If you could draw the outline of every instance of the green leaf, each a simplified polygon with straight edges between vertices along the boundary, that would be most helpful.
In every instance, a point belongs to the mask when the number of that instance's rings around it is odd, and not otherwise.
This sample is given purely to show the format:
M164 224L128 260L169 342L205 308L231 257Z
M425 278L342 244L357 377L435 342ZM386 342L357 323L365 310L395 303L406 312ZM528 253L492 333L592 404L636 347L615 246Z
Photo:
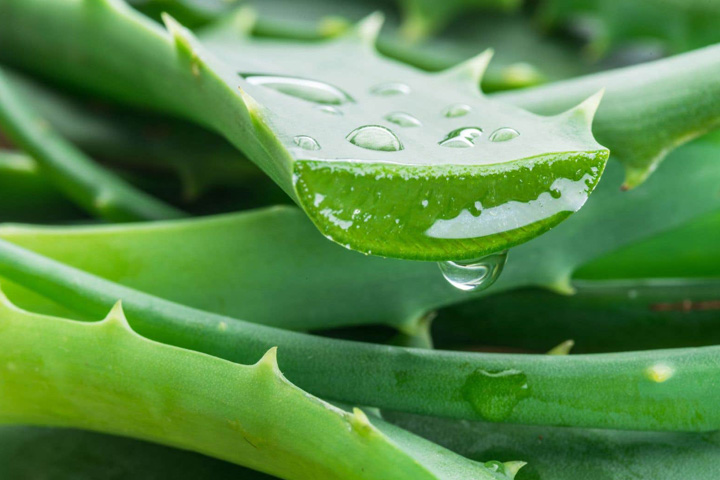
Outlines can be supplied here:
M540 114L556 113L601 88L605 88L606 94L594 122L593 131L599 140L610 147L614 157L620 160L626 168L625 188L631 188L640 184L654 171L665 156L676 147L711 130L720 126L720 44L688 53L644 64L595 74L525 90L499 93L494 98L518 105Z
M179 114L217 129L240 148L300 204L323 233L339 243L361 252L413 259L444 260L473 258L519 244L544 232L580 208L600 177L608 152L592 139L590 124L598 96L558 116L543 118L487 100L476 89L488 58L485 54L442 74L428 75L379 57L372 46L380 23L372 16L347 37L319 44L261 44L232 31L238 17L205 35L202 42L167 16L168 33L117 1L96 4L36 1L32 3L3 0L2 11L18 25L64 30L65 42L32 41L33 57L18 56L19 48L29 48L18 31L2 32L3 58L116 97ZM48 71L38 60L47 55L63 59L66 69ZM81 67L73 58L79 50L89 59ZM113 46L112 63L104 52ZM336 116L328 107L342 111ZM418 122L424 126L402 127ZM301 128L296 119L306 119ZM448 108L452 117L442 116Z
M515 458L520 451L529 462L517 475L516 480L623 480L630 478L674 480L714 480L717 475L717 466L720 459L720 437L717 433L699 434L619 431L582 429L562 427L506 425L447 420L385 411L384 418L470 458Z
M670 279L649 279L576 280L572 282L573 296L561 295L541 289L519 289L441 309L433 329L433 340L439 349L490 350L506 349L537 353L546 351L563 339L570 338L574 339L573 353L594 353L710 346L720 344L720 334L716 328L719 307L717 294L720 284L719 278L699 279L680 278Z
M61 222L81 218L81 213L56 190L41 173L35 161L29 157L18 152L0 149L0 190L2 197L0 204L0 217L4 221L43 222Z
M194 480L198 478L212 478L218 480L270 480L274 477L194 453L131 439L79 430L9 425L2 425L0 429L0 477L16 480L35 480L39 478L58 480L93 480L110 477L114 480L153 480L169 477L179 480Z
M115 221L145 220L182 217L183 213L142 192L137 190L95 164L80 151L53 131L45 120L30 110L27 104L13 88L2 70L0 70L0 126L5 134L15 143L33 157L43 171L57 187L84 209L103 218Z
M103 321L90 323L32 314L14 307L4 296L0 300L0 365L0 382L4 387L0 400L0 422L23 423L80 428L135 437L202 453L289 479L377 479L390 477L400 479L511 479L514 475L467 460L377 419L369 419L359 408L349 413L304 392L287 381L278 368L275 349L271 349L254 365L239 365L200 353L148 340L130 329L119 302Z

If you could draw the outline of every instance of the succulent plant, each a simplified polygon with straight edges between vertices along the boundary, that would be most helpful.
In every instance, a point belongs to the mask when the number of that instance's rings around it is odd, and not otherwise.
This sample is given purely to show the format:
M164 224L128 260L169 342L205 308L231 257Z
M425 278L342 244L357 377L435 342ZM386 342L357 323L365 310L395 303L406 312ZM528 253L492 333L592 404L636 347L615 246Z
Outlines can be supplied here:
M360 3L274 0L264 7L188 0L0 0L0 424L0 441L0 476L15 478L156 478L160 470L181 479L202 477L264 479L536 479L713 478L720 455L716 333L720 267L719 137L711 132L720 125L720 48L701 27L686 44L663 18L675 11L681 24L699 7L664 0L656 21L622 18L625 33L653 30L677 55L604 71L604 67L637 35L619 34L578 45L575 11L619 23L621 8L613 3L542 2L537 9L502 0L431 2L416 0L382 5L391 20L380 38L383 15ZM525 37L492 45L480 44L503 36L461 35L453 26L475 24ZM525 49L546 37L531 26L538 19L572 27L546 45ZM592 64L584 54L604 42L609 62ZM492 50L504 60L483 79ZM66 452L78 444L88 455Z

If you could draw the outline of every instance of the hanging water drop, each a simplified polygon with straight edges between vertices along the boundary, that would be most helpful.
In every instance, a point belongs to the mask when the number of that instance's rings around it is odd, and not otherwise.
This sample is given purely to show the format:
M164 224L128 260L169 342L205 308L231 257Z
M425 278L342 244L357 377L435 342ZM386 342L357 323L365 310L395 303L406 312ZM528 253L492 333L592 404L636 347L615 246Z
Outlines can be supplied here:
M399 151L403 149L402 144L396 135L390 130L384 127L376 125L366 125L353 130L346 138L349 142L359 147L371 150L384 151Z
M508 252L506 251L498 252L475 260L465 261L451 261L439 262L438 265L444 277L451 285L460 290L467 291L473 290L478 291L483 290L489 287L495 282L502 272L506 262Z
M456 105L451 105L444 110L444 116L448 118L453 118L460 117L466 115L471 111L471 107L467 105L463 104L454 104Z
M413 127L422 126L421 122L416 118L408 113L400 112L394 112L385 116L384 119L399 126L404 127Z
M340 89L324 82L287 76L256 74L240 74L249 84L261 86L272 89L281 93L312 102L327 105L339 105L354 101L349 95Z
M452 131L442 140L439 143L440 146L455 148L468 148L473 147L482 134L482 129L475 127L463 127Z
M389 82L376 85L370 88L370 93L376 95L386 96L399 95L405 95L409 94L411 90L409 86L403 83L395 82Z
M301 148L305 150L320 150L320 146L318 142L313 138L309 136L303 135L299 135L294 137L294 143Z
M497 142L502 142L510 140L515 138L521 135L515 129L507 127L503 127L494 131L489 137L490 141Z

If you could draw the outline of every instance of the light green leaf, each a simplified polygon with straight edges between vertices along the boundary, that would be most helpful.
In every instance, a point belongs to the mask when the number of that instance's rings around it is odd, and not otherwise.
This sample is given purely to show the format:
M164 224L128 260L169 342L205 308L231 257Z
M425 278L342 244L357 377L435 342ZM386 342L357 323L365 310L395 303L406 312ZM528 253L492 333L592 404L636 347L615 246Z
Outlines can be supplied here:
M14 306L3 296L0 300L0 383L4 389L0 401L0 423L21 423L80 428L135 437L202 453L289 479L448 479L512 479L513 474L474 463L377 419L369 419L359 408L350 413L309 395L287 381L278 368L274 347L253 365L239 365L204 354L148 340L130 329L119 302L102 322L87 323L29 313Z

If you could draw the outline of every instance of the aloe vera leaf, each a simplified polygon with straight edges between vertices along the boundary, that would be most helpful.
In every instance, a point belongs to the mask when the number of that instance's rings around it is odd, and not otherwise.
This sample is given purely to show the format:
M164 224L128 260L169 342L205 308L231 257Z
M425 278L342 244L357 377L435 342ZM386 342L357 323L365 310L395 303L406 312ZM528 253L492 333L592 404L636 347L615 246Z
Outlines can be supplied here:
M716 277L720 271L720 252L717 248L720 237L720 211L701 216L683 227L632 245L628 245L593 260L581 266L574 272L573 277L578 279L649 278Z
M9 73L8 78L14 87L31 103L34 110L54 127L58 133L94 157L115 168L145 172L173 172L183 183L183 201L189 202L195 201L204 193L215 188L229 186L247 189L251 183L258 190L270 190L275 185L263 176L262 172L231 145L220 137L194 125L144 113L130 112L107 105L96 106L97 100L88 101L81 98L70 96L37 83L26 77ZM277 193L267 193L268 202L279 203L287 199L277 188Z
M649 2L641 0L607 1L543 0L538 11L539 20L547 27L558 26L579 26L587 37L589 43L586 48L591 57L598 58L621 46L653 43L665 51L677 53L717 43L720 39L716 26L720 18L720 10L716 2L664 0Z
M630 478L674 480L714 480L717 476L717 466L720 461L720 437L719 433L695 434L659 432L641 432L492 424L479 422L455 421L386 411L383 416L392 422L470 458L490 456L501 459L512 458L520 451L528 463L516 476L516 480L626 480Z
M198 452L289 479L375 479L386 478L429 479L474 478L511 480L514 475L471 462L377 419L370 420L359 408L349 413L308 394L287 381L278 368L275 349L271 349L254 365L240 365L207 355L148 340L131 329L118 303L103 321L91 323L33 314L19 309L3 298L0 305L1 345L3 395L0 399L0 422L80 428L135 437Z
M547 350L565 338L572 338L575 342L572 353L590 353L715 345L720 343L720 336L716 327L720 310L720 278L700 279L679 278L675 279L621 279L573 281L572 286L576 292L570 297L538 289L520 289L441 309L432 331L434 343L441 349L480 350L508 348L537 353Z
M562 423L568 425L644 429L709 430L720 424L709 398L713 398L712 378L718 372L715 367L717 347L596 355L547 356L541 355L469 354L388 347L324 339L252 324L171 303L118 285L42 257L3 241L0 245L0 272L3 276L63 303L87 310L100 310L118 298L122 299L137 330L150 338L239 361L257 358L270 346L279 345L283 352L283 368L289 378L315 394L345 401L421 413L522 423ZM700 170L684 168L706 182L708 175ZM702 190L699 185L685 186L689 193ZM658 370L671 377L658 378ZM674 181L678 180L677 172L671 172ZM647 216L647 212L636 208L639 214ZM707 383L697 381L699 377L707 379ZM635 387L630 394L627 384ZM507 374L493 376L493 371Z
M63 28L67 42L45 42L41 37L28 44L14 28L2 31L5 58L113 96L184 115L224 133L296 200L325 235L355 250L387 256L431 260L472 258L521 243L548 230L581 206L601 174L608 152L592 139L589 124L600 97L595 96L570 111L547 119L490 102L476 90L480 74L489 57L485 55L440 75L428 75L378 57L370 44L379 25L374 17L360 25L352 36L320 44L260 44L244 37L229 40L230 31L203 37L204 47L187 30L168 18L169 33L118 1L85 3L62 1L47 7L44 0L28 3L5 0L0 5L12 24L48 29ZM458 102L480 109L488 123L475 127L472 114L452 119L442 117L442 110ZM471 220L476 207L515 211L519 204L528 215L511 215L519 221L503 227L503 215L486 215L481 224ZM398 128L381 117L406 109L426 123L426 127ZM339 116L314 108L312 102L280 93L267 85L323 103L337 103L346 114ZM455 129L464 128L449 143L472 147L475 141L489 159L478 161L473 148L450 148L438 144ZM67 68L48 71L35 61L51 54L63 60ZM501 142L476 138L483 125L487 133L508 126L521 134L513 139L513 131L489 136ZM69 53L83 51L94 68L80 68ZM20 44L37 52L32 57L16 55ZM386 96L395 88L414 89L415 93ZM111 63L103 52L111 44L114 49ZM304 129L298 129L297 118L309 118ZM549 203L542 214L535 209L537 202ZM287 75L275 85L267 77ZM353 58L338 69L336 59ZM321 68L325 57L335 68ZM382 82L406 82L399 87ZM306 62L298 59L311 57L318 61Z
M274 477L198 454L132 439L80 430L14 425L2 425L0 429L0 477L16 480L36 480L40 478L56 480L95 480L101 478L111 478L115 480L156 480L160 478L172 478L178 480L195 480L199 478L212 478L218 480L270 480Z
M414 337L426 331L421 322L429 307L452 298L459 300L464 296L445 282L435 265L364 256L327 242L299 210L288 206L229 215L169 222L99 226L33 228L19 225L0 226L0 236L33 250L99 276L166 299L204 310L286 329L307 330L375 323L393 326ZM22 306L30 306L11 295Z
M135 189L96 165L80 151L54 132L44 120L29 109L26 103L12 87L0 69L0 127L9 138L33 157L43 171L53 183L78 205L95 215L114 221L147 220L166 218L179 218L183 213Z
M686 142L720 126L720 44L684 54L635 66L595 74L520 91L502 92L493 97L526 108L536 113L549 114L560 111L574 101L599 88L606 88L606 93L593 125L593 131L599 139L611 148L614 156L624 164L627 172L625 187L632 188L643 182L656 168L669 151Z
M47 180L40 172L38 167L33 159L21 153L0 148L0 218L4 222L20 221L27 222L60 222L82 218L81 212L65 199Z

